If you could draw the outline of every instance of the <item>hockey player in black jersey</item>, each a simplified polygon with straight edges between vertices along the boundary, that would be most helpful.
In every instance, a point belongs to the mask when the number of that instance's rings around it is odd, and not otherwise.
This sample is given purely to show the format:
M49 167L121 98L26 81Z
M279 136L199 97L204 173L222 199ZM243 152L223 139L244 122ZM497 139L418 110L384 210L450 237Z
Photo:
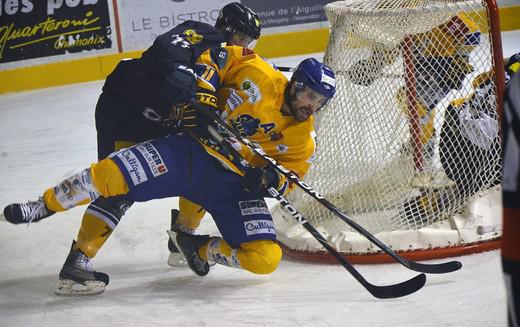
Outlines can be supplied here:
M168 118L171 110L193 100L195 96L197 78L192 69L198 57L206 50L217 47L226 42L250 48L260 35L260 22L257 15L248 8L238 3L231 3L224 7L214 27L204 23L193 21L187 21L157 37L152 46L145 51L141 58L121 61L107 78L97 104L95 115L97 133L98 159L103 159L116 150L148 140L165 136L177 131ZM56 291L57 295L74 295L95 294L103 292L109 279L107 274L94 271L91 266L91 260L103 245L133 202L124 196L106 198L102 197L91 203L85 211L78 235L60 272L60 285Z
M106 80L96 106L95 117L97 133L98 159L103 159L116 150L144 141L171 134L174 130L168 119L170 110L192 100L195 96L196 76L192 69L197 58L207 49L219 46L224 40L224 35L219 30L208 24L192 21L187 21L157 37L152 46L145 51L140 59L122 60ZM106 198L102 197L90 204L85 212L77 238L73 243L69 254L59 274L60 282L55 294L62 295L72 295L95 294L102 292L107 284L109 279L107 274L96 272L91 267L90 260L103 245L133 202L124 196Z
M222 8L214 26L224 33L227 43L231 45L236 45L251 49L255 46L257 40L260 36L261 29L259 19L256 13L249 8L237 2L226 5ZM168 232L170 238L168 242L168 247L170 254L167 262L170 266L177 267L188 267L183 254L178 250L178 246L175 243L176 234L173 229L182 229L183 231L193 233L200 223L206 212L201 206L183 197L179 197L179 210L173 209L171 212L172 219L171 228Z

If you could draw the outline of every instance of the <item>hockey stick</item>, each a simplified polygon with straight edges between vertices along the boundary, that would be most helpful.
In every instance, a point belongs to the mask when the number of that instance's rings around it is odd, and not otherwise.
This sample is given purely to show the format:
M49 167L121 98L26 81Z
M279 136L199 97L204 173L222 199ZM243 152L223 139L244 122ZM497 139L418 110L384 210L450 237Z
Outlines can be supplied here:
M405 296L414 293L423 287L426 282L426 274L420 274L409 280L396 284L381 286L372 284L365 279L344 257L340 255L320 233L299 213L293 205L274 188L270 187L268 191L280 204L283 209L288 213L310 233L337 261L371 294L375 297L381 299L396 298ZM242 161L240 155L210 124L208 129L214 140L233 155L233 161L237 166L247 168L247 164Z
M458 261L452 261L436 264L424 264L409 260L401 256L349 217L343 213L335 206L309 186L298 178L295 174L276 162L276 160L270 157L260 148L247 139L243 137L227 124L221 121L220 117L203 106L198 103L192 104L202 113L209 118L211 122L227 133L233 136L242 143L250 148L250 150L268 162L269 165L274 168L292 182L299 186L305 192L316 200L358 232L382 250L404 266L415 271L427 273L446 273L455 271L460 269L463 265Z

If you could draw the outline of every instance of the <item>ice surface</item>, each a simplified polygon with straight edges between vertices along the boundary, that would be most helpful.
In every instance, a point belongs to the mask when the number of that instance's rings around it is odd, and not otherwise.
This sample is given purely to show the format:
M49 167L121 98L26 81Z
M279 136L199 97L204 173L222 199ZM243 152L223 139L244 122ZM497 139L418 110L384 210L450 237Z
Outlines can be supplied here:
M111 282L105 293L93 297L71 298L57 297L52 293L57 284L57 276L80 225L83 208L78 208L29 226L15 226L0 221L0 326L126 326L371 326L471 327L482 326L506 326L505 295L498 251L458 258L465 266L460 272L443 275L429 275L426 287L413 295L401 299L379 300L372 297L340 266L303 264L284 260L276 272L267 276L259 276L243 271L215 265L207 277L198 277L189 270L169 267L166 263L168 255L166 230L169 225L169 210L178 204L173 198L134 205L94 261L96 269L110 274ZM101 90L102 81L0 96L0 208L12 202L36 198L45 189L71 174L86 167L96 159L96 141L94 121L94 105ZM369 281L378 284L395 283L415 275L398 264L357 267ZM505 55L511 55L520 41L520 32L508 32L503 37ZM274 59L278 65L296 65L301 57ZM216 229L210 218L203 222L201 233L215 233Z

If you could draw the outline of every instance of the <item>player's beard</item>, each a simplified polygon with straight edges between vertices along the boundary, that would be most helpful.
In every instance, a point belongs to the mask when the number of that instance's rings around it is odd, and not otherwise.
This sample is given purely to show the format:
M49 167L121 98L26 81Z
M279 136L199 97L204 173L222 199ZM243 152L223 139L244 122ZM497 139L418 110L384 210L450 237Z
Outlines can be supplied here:
M290 111L292 115L298 122L302 122L308 119L312 114L312 110L304 106L298 106L294 103L299 101L293 95L290 100L288 104Z

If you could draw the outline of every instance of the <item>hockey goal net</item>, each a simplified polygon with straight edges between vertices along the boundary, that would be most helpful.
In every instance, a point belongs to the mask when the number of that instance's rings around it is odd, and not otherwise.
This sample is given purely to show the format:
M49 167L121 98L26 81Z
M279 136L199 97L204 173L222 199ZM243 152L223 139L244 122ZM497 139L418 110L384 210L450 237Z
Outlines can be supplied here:
M498 247L501 233L500 184L501 159L499 121L500 95L503 90L503 65L496 3L488 1L353 0L330 3L325 7L332 28L324 61L335 70L337 77L337 92L335 98L317 114L316 121L318 150L313 159L313 165L305 181L346 214L395 250L414 260L430 259L465 254ZM353 262L386 262L390 259L379 252L377 248L305 193L297 189L290 194L289 200L342 254L348 255ZM279 207L275 206L272 211L277 227L278 236L287 256L308 261L333 262L316 240Z

